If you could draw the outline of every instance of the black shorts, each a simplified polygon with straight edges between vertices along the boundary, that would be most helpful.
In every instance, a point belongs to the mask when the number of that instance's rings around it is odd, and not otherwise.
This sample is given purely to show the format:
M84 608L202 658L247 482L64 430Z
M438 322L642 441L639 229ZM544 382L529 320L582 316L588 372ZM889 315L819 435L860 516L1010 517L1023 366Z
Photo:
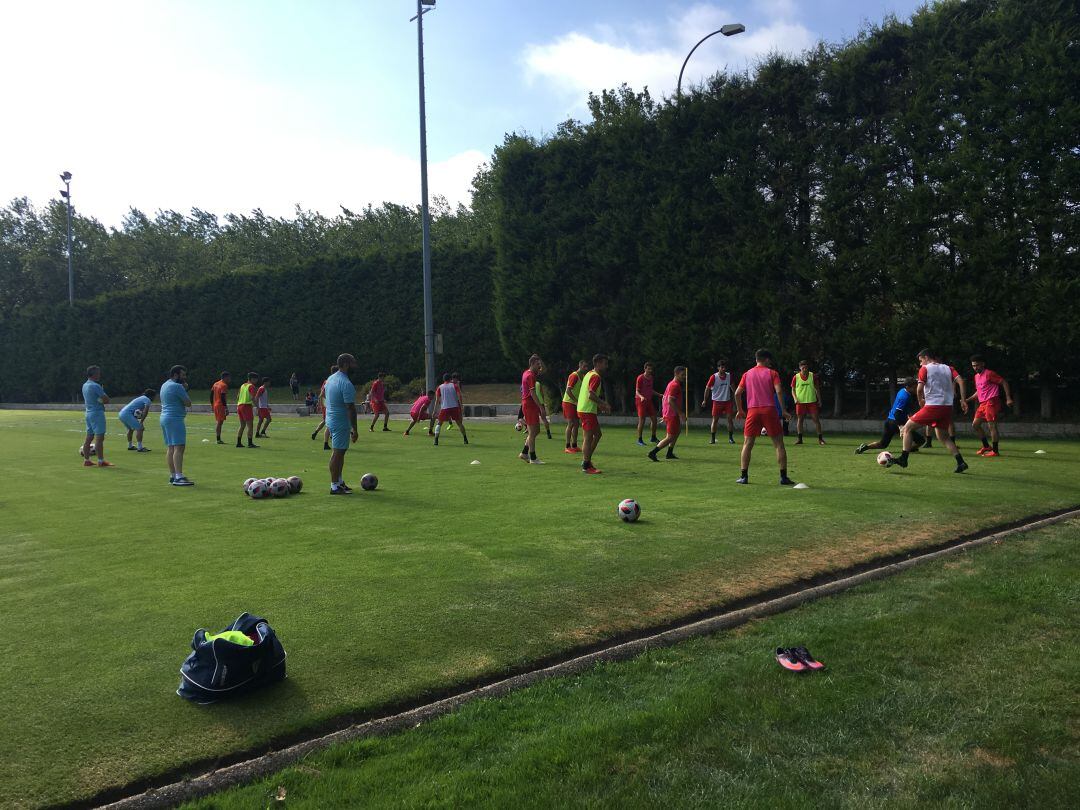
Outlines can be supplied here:
M894 437L900 432L901 425L892 419L886 419L883 424L883 429L882 436L878 443L880 449L886 449L889 445ZM914 442L916 447L921 447L925 440L917 430L914 436Z

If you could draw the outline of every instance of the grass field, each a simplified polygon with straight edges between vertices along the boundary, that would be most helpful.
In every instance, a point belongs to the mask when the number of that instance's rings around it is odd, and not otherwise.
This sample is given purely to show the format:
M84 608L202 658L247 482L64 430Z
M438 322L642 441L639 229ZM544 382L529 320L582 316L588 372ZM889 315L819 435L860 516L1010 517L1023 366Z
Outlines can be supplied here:
M517 404L520 400L520 385L515 383L464 385L462 391L465 402L469 404ZM271 406L282 411L287 410L296 405L302 404L308 390L318 391L318 384L307 386L301 386L301 393L299 402L293 400L291 392L287 385L275 385L271 391ZM210 389L191 389L188 393L193 404L210 404ZM127 395L114 395L111 400L116 404L124 404L140 394L136 393ZM229 392L230 409L234 408L238 388L241 381L236 380ZM390 398L394 402L405 403L408 398Z
M484 701L408 732L334 747L274 776L187 806L191 810L235 810L276 805L313 808L466 806L755 807L1071 807L1080 781L1080 706L1077 702L1080 586L1080 521L989 545L720 635L649 653L630 662L601 666L580 676L551 681L501 699ZM828 669L805 677L784 672L770 659L774 647L806 642Z
M0 489L0 613L6 620L0 640L9 710L0 721L0 805L31 805L84 798L104 789L261 744L349 713L360 715L575 648L799 579L1021 516L1076 504L1080 449L1076 443L1005 442L1003 459L973 461L971 473L957 477L940 449L916 457L909 471L879 469L870 458L852 456L855 437L791 449L791 475L811 487L798 492L776 486L771 454L759 451L749 487L737 487L737 447L705 445L703 432L689 434L675 463L649 464L627 429L608 429L595 461L606 474L586 479L556 441L541 440L542 468L517 461L521 437L505 425L475 425L468 449L451 432L438 450L418 436L364 432L346 464L347 481L369 470L381 478L380 490L336 499L325 494L325 452L308 438L312 420L280 419L257 451L202 443L213 436L210 416L190 417L187 471L196 488L169 488L156 419L151 417L149 454L126 453L114 433L108 443L114 469L84 469L75 451L82 434L82 414L0 411L7 474ZM289 651L290 679L257 699L209 708L192 707L173 694L191 635L200 626L220 628L245 609L268 616ZM247 501L239 487L246 476L303 475L306 489L296 498L270 502ZM636 526L616 521L613 506L623 497L638 498L645 512Z

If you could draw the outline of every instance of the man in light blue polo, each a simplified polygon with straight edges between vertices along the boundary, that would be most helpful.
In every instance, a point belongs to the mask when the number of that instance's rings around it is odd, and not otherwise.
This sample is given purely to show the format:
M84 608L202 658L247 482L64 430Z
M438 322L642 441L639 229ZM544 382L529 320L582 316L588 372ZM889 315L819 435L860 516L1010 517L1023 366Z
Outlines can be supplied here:
M122 408L119 413L118 418L127 430L128 451L149 452L149 448L145 448L143 444L144 424L150 408L151 402L157 393L152 389L146 389L142 395L134 399ZM132 442L133 434L137 442L137 448Z
M167 449L167 461L170 472L170 484L174 486L193 486L194 482L187 479L183 474L183 460L186 447L186 408L191 406L191 401L187 393L186 370L182 365L174 365L170 371L169 378L162 386L159 394L161 406L160 423Z
M100 383L101 373L100 367L94 365L88 367L86 373L87 378L82 387L82 394L85 405L85 414L86 434L81 453L84 459L84 466L93 467L90 448L93 443L99 467L111 467L115 465L104 460L103 445L106 428L105 405L109 403L109 399Z
M356 367L356 359L348 353L339 356L336 364L338 369L325 383L325 423L330 436L331 455L329 463L332 495L349 494L353 491L343 481L343 470L345 454L349 448L358 438L355 388L349 377L350 372Z

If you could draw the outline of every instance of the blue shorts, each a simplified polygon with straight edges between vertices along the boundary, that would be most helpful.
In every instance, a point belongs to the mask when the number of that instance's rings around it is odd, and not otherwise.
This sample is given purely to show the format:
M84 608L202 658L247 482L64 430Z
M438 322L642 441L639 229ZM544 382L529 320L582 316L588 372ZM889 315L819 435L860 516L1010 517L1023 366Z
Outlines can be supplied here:
M351 442L351 424L347 422L343 424L339 423L327 424L326 426L329 431L331 436L330 443L331 448L335 450L349 450Z
M186 424L184 418L162 418L160 423L166 446L186 445Z
M106 435L106 417L104 411L95 411L93 412L86 412L85 417L87 435Z
M137 418L135 418L133 414L128 413L128 414L121 413L118 418L126 428L132 430L140 430L144 428Z

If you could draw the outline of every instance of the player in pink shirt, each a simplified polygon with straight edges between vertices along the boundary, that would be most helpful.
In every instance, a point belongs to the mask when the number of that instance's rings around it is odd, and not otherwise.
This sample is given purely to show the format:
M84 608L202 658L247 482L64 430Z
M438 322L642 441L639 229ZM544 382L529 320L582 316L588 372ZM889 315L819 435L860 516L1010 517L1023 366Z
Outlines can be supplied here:
M383 380L385 372L380 371L371 385L368 396L369 403L373 414L373 418L368 432L373 432L380 415L382 415L384 422L382 430L386 433L390 431L388 424L389 410L386 401L386 390Z
M674 447L686 420L685 403L683 392L683 386L686 380L686 366L677 366L674 370L674 378L666 385L662 400L662 415L666 428L666 434L647 455L651 461L658 462L657 454L661 450L667 448L666 459L677 459L674 453Z
M887 466L907 467L910 453L915 445L915 432L925 427L934 427L939 440L956 459L955 473L963 473L968 467L949 432L953 420L954 388L959 385L962 411L966 414L968 409L964 379L951 366L938 362L938 356L929 349L922 349L917 356L921 366L918 373L917 396L921 408L909 417L903 428L903 451L898 458L889 458Z
M657 419L654 401L654 368L652 362L646 362L643 367L643 372L636 377L635 384L635 403L638 416L637 429L637 445L645 446L642 436L646 417L650 418L651 432L651 443L657 444Z
M542 367L542 361L539 355L534 354L529 358L528 367L523 373L521 379L521 400L522 416L527 432L526 441L522 451L518 456L525 462L535 464L544 464L536 457L535 444L539 432L541 421L547 424L546 408L536 395L537 376Z
M788 478L786 449L784 445L781 418L790 419L790 414L785 411L778 413L776 403L781 400L781 382L778 372L772 368L772 353L765 349L759 349L755 354L756 366L743 374L735 393L737 419L745 415L744 430L744 443L741 454L741 476L736 483L748 485L748 472L754 443L763 430L770 437L776 450L781 485L794 485L794 481Z
M972 424L973 429L981 441L982 447L976 454L985 457L995 457L999 455L999 435L997 422L1002 412L1002 390L1004 390L1005 405L1011 407L1013 403L1010 386L1006 380L995 372L987 368L985 358L977 354L971 357L971 365L974 372L975 392L967 401L977 400L978 404ZM990 438L989 442L983 427L984 422L989 424Z
M402 436L409 436L412 428L421 421L429 421L431 416L429 409L431 402L435 395L435 390L430 390L418 398L414 402L410 409L410 424L404 432ZM429 430L429 435L434 435L433 430Z

